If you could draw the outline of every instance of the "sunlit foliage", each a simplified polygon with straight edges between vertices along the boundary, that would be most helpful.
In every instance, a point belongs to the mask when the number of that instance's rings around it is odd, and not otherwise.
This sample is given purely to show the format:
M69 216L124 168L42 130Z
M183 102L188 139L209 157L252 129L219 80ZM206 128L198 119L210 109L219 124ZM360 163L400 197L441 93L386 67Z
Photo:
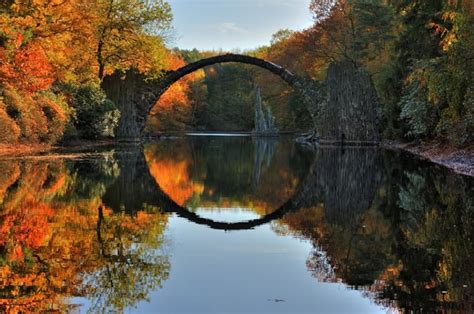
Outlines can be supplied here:
M123 0L82 0L60 1L41 0L35 1L15 0L2 3L0 10L0 114L1 126L0 143L55 143L63 138L65 131L68 138L73 137L96 138L100 136L112 136L119 116L113 113L115 108L107 101L89 103L84 107L76 101L78 97L76 91L93 85L98 86L103 76L117 70L124 71L133 67L150 77L159 77L163 70L173 66L169 60L173 55L165 46L165 42L169 35L172 17L170 5L165 1ZM98 130L92 130L94 134L90 135L90 121L81 121L81 112L88 112L95 116L100 116ZM71 126L82 128L76 131ZM71 91L71 86L75 86L75 91Z

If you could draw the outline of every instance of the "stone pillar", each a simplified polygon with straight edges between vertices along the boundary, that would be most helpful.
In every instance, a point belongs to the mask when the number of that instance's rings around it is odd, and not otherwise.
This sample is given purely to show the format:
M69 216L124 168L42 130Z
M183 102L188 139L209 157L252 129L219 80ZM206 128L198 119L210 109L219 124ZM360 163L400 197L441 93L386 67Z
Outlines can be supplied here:
M108 98L112 100L120 111L121 115L117 129L115 133L116 137L119 141L137 141L141 138L145 125L148 112L155 103L149 103L156 101L156 97L153 93L154 86L157 82L147 82L144 76L136 71L130 70L125 74L118 72L104 78L102 86Z
M380 142L379 124L380 114L381 110L377 94L370 77L367 72L350 62L340 62L331 64L328 70L326 81L328 96L327 103L320 107L316 123L321 141L335 142L360 143L374 144Z

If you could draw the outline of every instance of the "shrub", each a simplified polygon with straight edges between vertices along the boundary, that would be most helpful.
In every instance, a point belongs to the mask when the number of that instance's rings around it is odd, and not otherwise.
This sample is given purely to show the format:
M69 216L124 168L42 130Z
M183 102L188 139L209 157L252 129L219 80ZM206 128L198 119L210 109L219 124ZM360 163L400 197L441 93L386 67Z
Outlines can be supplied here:
M16 121L21 131L19 139L24 142L35 143L43 142L46 140L48 131L47 119L40 107L36 103L29 93L21 93L12 87L8 86L3 91L5 106L6 104L6 111L10 117Z
M11 126L13 122L19 133L17 137L14 130L9 138L8 142L15 142L20 141L28 143L56 143L62 136L68 119L67 106L64 100L60 97L48 91L38 92L33 94L28 92L22 92L11 86L6 85L2 90L3 97L2 108L3 111L2 128L15 128ZM4 130L1 135L5 137L4 133L8 132Z
M115 128L117 127L120 113L113 102L107 98L103 90L97 85L92 84L81 86L75 89L72 104L75 112L74 125L78 131L80 136L87 139L96 139L102 137L113 137Z
M406 135L409 137L419 138L426 137L430 137L434 126L435 114L434 106L426 101L423 97L419 97L420 88L417 82L413 82L407 89L406 94L401 98L400 105L401 109L400 118L406 121L408 128Z
M445 138L456 145L460 146L472 143L474 140L474 87L470 87L466 93L465 98L461 112L453 105L450 106L442 111L441 116L436 128L438 136Z
M68 115L66 110L67 106L63 98L56 95L50 92L46 92L37 96L35 100L40 107L43 113L47 120L48 131L46 135L45 141L52 143L59 141L62 137L64 133L66 125L68 121Z
M0 143L14 143L18 141L21 132L19 127L13 119L9 116L5 110L5 105L0 99Z

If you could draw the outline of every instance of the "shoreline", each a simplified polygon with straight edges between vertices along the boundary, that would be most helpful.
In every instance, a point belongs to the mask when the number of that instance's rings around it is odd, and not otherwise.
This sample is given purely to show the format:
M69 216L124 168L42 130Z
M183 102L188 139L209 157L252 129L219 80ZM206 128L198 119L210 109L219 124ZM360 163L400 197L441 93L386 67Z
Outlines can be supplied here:
M99 140L95 141L73 141L62 143L51 145L53 144L4 144L0 143L0 159L7 159L15 157L23 158L26 157L36 157L44 155L55 155L63 153L78 153L86 151L90 151L96 148L110 146L114 146L118 143L114 140Z
M394 150L399 150L410 153L410 154L448 168L459 174L474 177L474 144L463 148L458 148L445 144L437 142L421 143L412 142L382 141L379 147ZM54 145L46 144L0 144L0 158L25 157L42 155L46 154L77 153L94 150L96 148L100 148L110 146L124 145L124 143L120 143L113 139L104 139L106 140L88 141L81 141L77 140Z
M474 177L474 144L463 148L459 148L438 142L419 143L411 142L406 142L386 141L381 143L381 147L394 150L399 150L410 153L410 154L450 169L456 173L467 176Z

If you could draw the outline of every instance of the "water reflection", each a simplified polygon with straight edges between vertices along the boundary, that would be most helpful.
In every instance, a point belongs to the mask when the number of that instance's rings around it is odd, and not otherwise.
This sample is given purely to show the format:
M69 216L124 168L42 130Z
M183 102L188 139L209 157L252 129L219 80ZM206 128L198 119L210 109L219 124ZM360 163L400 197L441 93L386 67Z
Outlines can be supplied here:
M437 166L392 153L362 149L342 150L328 148L317 151L317 160L309 190L315 195L310 196L299 211L289 213L277 223L284 226L278 230L306 239L311 239L314 248L307 260L308 270L319 280L331 282L343 281L354 288L373 293L376 302L390 308L430 312L451 310L472 312L473 298L474 260L472 256L474 246L471 240L474 234L473 179L456 175Z
M179 205L194 210L198 208L215 209L236 208L246 209L263 215L272 212L291 198L300 183L306 176L313 160L311 152L304 153L288 140L279 141L272 139L252 139L248 137L196 137L185 139L158 142L150 144L145 147L145 154L151 174L154 178L157 186L175 202Z
M180 265L190 266L189 254L169 244L179 236L165 230L186 234L192 224L204 225L197 232L209 242L222 238L247 248L262 244L261 248L251 253L258 261L272 245L288 238L288 247L300 247L299 238L309 245L308 249L271 256L275 262L300 256L307 275L314 278L310 287L295 265L284 267L293 281L291 294L282 299L298 301L284 304L288 310L317 310L314 297L324 284L343 283L349 288L360 290L364 297L374 301L383 309L439 311L444 310L473 311L474 245L471 240L474 235L473 180L452 173L442 168L395 153L376 149L358 148L350 149L324 148L311 152L294 145L292 141L242 138L212 138L201 137L151 143L142 148L122 147L93 157L70 159L0 161L0 312L70 311L76 308L93 312L119 311L136 307L145 311L143 300L149 299L154 308L173 309L179 290L173 289L180 280L190 287L199 286ZM231 264L246 254L217 253L217 247L203 247L196 234L185 247L210 251L194 266L207 276L205 294L222 289L222 276L238 279L244 275L239 272L219 274L219 267L214 267L215 274L205 273L205 265L219 259ZM283 274L274 273L263 281L252 274L258 282L246 282L233 288L241 292L253 284L270 290L277 286L277 278ZM263 306L247 295L248 310L275 309ZM245 270L260 275L275 272L269 267ZM232 309L235 304L230 296L222 296L220 302ZM255 230L217 234L206 227L228 230ZM350 297L336 289L331 298ZM245 238L252 234L261 236Z
M157 250L163 243L163 234L168 217L156 210L152 211L147 208L133 216L120 213L116 214L102 203L102 196L118 176L119 169L109 153L99 159L83 161L0 161L1 210L0 215L0 310L5 313L54 311L67 312L76 306L65 298L71 296L88 296L94 312L106 308L120 311L146 298L148 293L159 286L167 278L170 266L167 255Z

